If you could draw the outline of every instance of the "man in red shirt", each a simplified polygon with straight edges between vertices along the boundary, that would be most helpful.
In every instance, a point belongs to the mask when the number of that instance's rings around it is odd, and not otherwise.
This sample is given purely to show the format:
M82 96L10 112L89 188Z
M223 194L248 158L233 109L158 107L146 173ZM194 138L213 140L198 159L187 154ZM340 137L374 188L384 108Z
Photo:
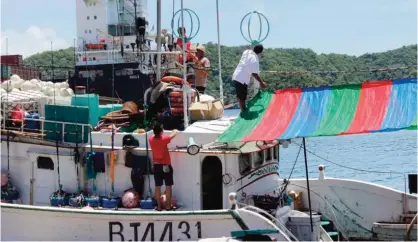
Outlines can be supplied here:
M153 128L154 136L150 137L149 141L153 155L154 176L155 186L155 198L158 204L156 210L161 211L161 204L160 200L161 196L161 187L163 184L163 180L166 187L167 210L172 210L171 200L172 202L172 195L173 175L173 169L171 165L171 160L168 148L168 145L174 137L178 134L178 130L173 130L172 135L168 136L163 135L163 128L161 124L156 123Z

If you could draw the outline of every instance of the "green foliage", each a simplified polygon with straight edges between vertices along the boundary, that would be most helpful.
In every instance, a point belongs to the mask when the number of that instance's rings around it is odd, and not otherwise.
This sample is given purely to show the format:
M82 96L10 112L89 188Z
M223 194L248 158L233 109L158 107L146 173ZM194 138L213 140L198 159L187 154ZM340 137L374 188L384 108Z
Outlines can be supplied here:
M317 54L310 49L292 48L293 49L273 48L266 48L262 54L260 60L261 76L269 86L275 89L279 89L293 87L311 87L315 86L349 84L359 83L368 80L373 80L393 78L399 78L407 76L417 76L417 70L400 70L388 72L352 72L354 71L383 68L394 68L404 66L417 66L417 45L409 45L397 49L379 53L367 53L358 57L341 54ZM222 75L224 96L226 103L236 103L235 92L231 78L234 70L240 58L243 51L249 47L241 46L233 47L221 46L222 60ZM210 74L207 86L208 94L219 97L219 82L218 55L217 44L209 42L205 45L208 58L211 60L211 66L212 70ZM72 69L56 69L54 72L55 76L67 76L69 71L73 71L74 63L74 48L54 51L54 65L70 67ZM35 66L43 66L45 75L51 76L51 70L47 70L51 63L51 51L41 53L25 58L24 63ZM283 74L267 73L263 71L286 71L311 72L300 74ZM350 71L346 73L315 73L315 71Z
M24 64L30 66L39 67L42 72L42 79L52 79L52 75L57 79L61 79L68 78L68 72L74 73L74 47L69 47L71 48L56 50L58 51L47 51L40 53L35 54L24 59ZM54 68L53 73L51 67L52 66L59 68Z

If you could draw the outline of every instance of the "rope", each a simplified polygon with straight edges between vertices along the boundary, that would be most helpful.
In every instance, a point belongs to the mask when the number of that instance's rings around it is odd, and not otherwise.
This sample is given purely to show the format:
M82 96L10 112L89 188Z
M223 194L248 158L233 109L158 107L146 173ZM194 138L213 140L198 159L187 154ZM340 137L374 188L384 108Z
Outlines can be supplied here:
M90 146L90 151L88 155L87 160L90 164L94 161L92 161L94 154L93 150L92 137L92 130L91 126L88 127L89 131L89 136L90 142L89 140ZM86 83L87 87L87 91L89 92L89 84L90 72L87 67L87 63L88 59L87 58L87 53L85 48L85 59L86 57L85 66L87 72L88 70L89 75L88 75ZM95 194L97 190L96 183L96 178L95 180L96 175L94 174L95 175L89 174L94 177L93 180L93 191ZM87 94L88 107L90 111L90 94ZM90 118L91 115L89 115L89 119L88 121L90 125L91 116ZM94 173L94 168L92 168L93 170Z
M406 186L407 181L406 174L401 172L385 171L372 170L368 170L356 168L351 167L339 164L323 157L316 154L308 149L306 149L307 152L317 157L318 158L335 165L341 167L357 171L373 173L388 174L398 174L403 176L404 180L404 193L407 194L407 184ZM294 144L300 147L302 147L302 145L295 143Z
M60 170L59 153L58 136L57 121L57 114L56 109L57 109L56 105L54 109L55 117L55 125L56 137L55 135L56 143L56 147L57 165L58 181L59 193L63 192L62 191L62 185L60 181ZM62 134L62 135L64 139L64 131Z
M150 175L151 171L150 167L151 165L149 157L148 137L147 124L148 123L146 119L146 114L148 109L148 105L146 104L144 104L144 119L145 137L146 152L147 164L147 169L148 187L148 196L151 197L152 197L152 192L150 180Z
M289 184L290 179L294 170L296 164L298 160L298 158L302 149L302 145L301 147L300 145L299 150L294 163L290 173L288 177L287 182L285 185L285 186L282 191L281 191L279 196L281 196L286 189L288 184Z

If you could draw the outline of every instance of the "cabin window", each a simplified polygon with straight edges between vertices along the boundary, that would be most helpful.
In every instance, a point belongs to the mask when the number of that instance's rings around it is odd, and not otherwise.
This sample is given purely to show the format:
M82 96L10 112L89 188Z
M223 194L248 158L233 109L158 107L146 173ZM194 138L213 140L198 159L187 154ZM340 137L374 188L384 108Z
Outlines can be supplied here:
M88 15L87 18L88 21L90 19Z
M264 150L260 151L256 153L255 154L253 160L254 168L256 168L263 164L264 159L265 155L264 154Z
M89 33L92 33L91 29L90 31L89 29Z
M96 6L96 2L93 2L93 6Z
M86 35L88 32L86 29L85 31Z
M37 159L37 168L40 169L54 170L54 164L53 160L49 157L45 157L39 156Z
M273 149L273 154L274 160L277 160L278 159L279 151L279 146L275 146Z
M273 148L270 148L266 150L266 161L271 161L272 160L272 156Z
M94 16L94 19L97 19L97 16Z
M243 175L247 173L251 170L251 167L250 154L242 154L240 155L239 156L239 171L241 175Z

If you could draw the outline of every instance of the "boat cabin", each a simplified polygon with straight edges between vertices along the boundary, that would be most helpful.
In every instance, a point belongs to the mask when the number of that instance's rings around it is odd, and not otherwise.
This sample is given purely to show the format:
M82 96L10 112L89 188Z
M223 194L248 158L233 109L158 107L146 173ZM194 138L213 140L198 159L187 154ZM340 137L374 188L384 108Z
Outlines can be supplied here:
M55 142L22 136L9 137L9 151L12 156L9 163L7 146L2 146L2 170L6 171L9 164L10 175L14 185L19 190L23 204L50 206L50 195L59 189L58 183L62 185L62 189L68 193L77 193L80 188L90 194L94 192L101 196L117 196L122 197L125 191L133 187L131 179L132 164L128 164L127 159L128 155L135 162L147 163L146 155L152 160L152 152L146 142L147 138L153 135L152 131L145 133L125 133L119 132L114 134L113 149L111 134L95 131L90 133L92 142L81 143L61 142L58 149ZM194 123L175 137L169 147L174 173L173 195L176 199L179 207L188 210L208 210L228 208L228 193L237 192L240 197L249 197L255 195L262 195L270 193L276 189L279 177L278 164L279 143L263 144L255 142L244 143L240 142L225 144L215 142L216 138L234 121L234 117L225 117L217 120L199 121ZM145 168L144 177L144 186L142 199L149 197L150 188L153 197L154 185L152 170ZM89 179L86 157L91 151L95 152L94 158L96 175L94 179ZM124 137L131 136L138 141L136 147L125 148L123 143ZM191 138L198 149L198 153L192 153L188 150ZM110 163L111 151L115 154L114 167ZM169 135L172 131L166 131L165 135ZM75 157L77 147L79 156Z

